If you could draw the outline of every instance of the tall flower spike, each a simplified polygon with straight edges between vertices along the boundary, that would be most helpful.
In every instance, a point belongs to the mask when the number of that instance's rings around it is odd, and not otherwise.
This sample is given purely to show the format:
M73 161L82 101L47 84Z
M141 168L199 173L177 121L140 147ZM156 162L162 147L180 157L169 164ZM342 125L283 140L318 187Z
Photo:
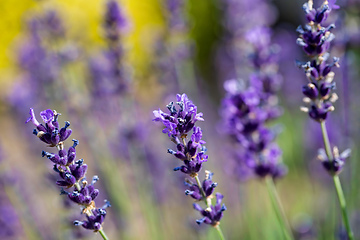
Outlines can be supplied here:
M71 135L72 131L68 128L70 124L69 122L65 122L65 126L60 128L58 121L60 114L55 111L48 109L41 112L40 115L43 120L44 124L39 123L36 119L34 111L31 107L30 112L30 116L26 122L32 122L36 128L33 132L39 137L41 141L45 142L48 146L57 148L58 153L50 153L42 150L42 156L47 158L54 163L53 170L59 174L61 180L56 181L57 185L62 187L60 191L60 195L67 195L70 200L81 206L83 215L85 213L87 220L85 221L75 221L74 225L80 225L86 229L92 230L96 232L100 232L101 236L105 239L107 238L102 228L102 224L106 215L106 207L110 206L109 202L101 208L97 208L94 201L99 194L99 190L94 188L93 184L98 180L97 176L93 177L92 183L88 184L85 177L87 169L87 165L85 164L83 159L76 160L76 147L80 141L73 139L73 145L66 151L64 147L64 141ZM64 190L64 188L69 189L70 192Z
M227 94L223 101L222 115L223 117L223 130L231 136L235 141L236 146L235 161L235 174L241 179L246 179L252 176L257 176L261 178L268 176L275 178L283 177L287 172L286 167L281 161L281 151L274 141L276 134L275 130L267 128L265 124L268 120L273 118L268 118L269 114L267 106L261 96L263 92L251 86L245 90L238 87L239 82L236 80L230 80L225 83L225 87Z
M282 163L281 158L282 152L275 142L278 131L275 127L271 128L267 126L267 123L279 117L282 113L282 109L279 107L277 94L281 86L282 78L278 71L278 54L280 47L271 42L272 36L272 32L268 22L260 22L267 15L262 12L260 18L252 18L257 20L250 24L246 21L245 27L236 32L239 36L233 40L242 39L242 43L233 45L235 51L237 46L242 46L242 51L237 52L233 51L231 52L234 56L234 63L236 70L236 75L235 79L225 81L224 86L226 92L221 109L223 132L227 134L231 137L233 149L233 165L230 170L241 180L246 180L254 176L266 183L269 191L269 196L277 216L284 235L285 239L293 239L290 225L287 223L286 216L282 210L280 199L272 197L277 194L273 180L284 176L287 172L286 166ZM199 208L195 206L205 217L198 222L214 222L213 215L209 215L206 211ZM241 70L245 62L252 69L252 73L248 76L244 76L247 80L239 79L244 75ZM248 3L245 1L226 1L231 6L231 2L238 3L249 4L249 8L259 8L258 4ZM266 1L260 1L256 2L267 5ZM244 23L238 23L238 27L242 26ZM248 58L243 58L245 52ZM240 16L237 11L233 13ZM254 11L248 11L252 14Z
M335 4L336 0L329 1L325 0L319 8L315 9L313 5L313 1L310 0L302 6L306 15L307 23L304 27L298 26L297 31L300 35L296 42L301 46L310 59L306 62L297 62L298 66L304 71L307 79L307 84L302 87L302 91L304 95L304 102L309 105L306 107L300 107L302 111L308 112L310 118L320 123L324 142L324 149L318 149L318 159L320 159L324 168L333 178L341 208L343 221L347 232L347 236L350 240L354 239L347 213L346 202L338 175L344 167L345 159L349 157L350 153L350 149L345 150L343 153L339 154L339 149L335 146L331 146L325 123L329 113L335 110L333 103L339 98L335 92L335 84L334 79L335 75L331 68L334 66L339 67L339 59L336 57L329 61L331 43L335 36L331 31L336 26L332 24L325 26L325 22L332 9L339 8Z
M300 34L297 40L298 45L302 46L304 51L310 58L307 62L297 62L298 66L303 70L306 76L308 83L301 88L304 95L304 102L309 106L305 107L301 107L301 111L308 112L310 118L324 125L322 129L326 131L325 122L330 112L335 110L333 104L338 98L337 94L333 91L337 88L334 79L335 75L332 69L334 66L339 67L339 58L333 57L331 61L329 52L330 48L330 43L334 38L334 34L330 32L336 25L330 24L324 27L324 23L332 9L336 9L335 0L330 3L325 1L319 8L315 9L311 1L304 4L303 8L305 12L308 23L303 27L299 26L296 31ZM337 146L333 152L331 146L327 146L325 150L319 150L319 159L321 159L324 167L327 172L332 175L340 173L343 167L345 158L349 157L350 151L345 150L346 157L341 158L338 153Z
M329 55L330 43L335 37L331 30L335 27L334 23L324 27L323 25L331 10L331 9L326 1L317 9L313 8L312 1L304 4L303 8L305 12L308 23L303 27L299 26L296 31L300 34L297 40L297 44L301 46L306 54L309 56L310 60L303 63L298 61L298 66L303 69L308 80L307 84L303 86L304 102L310 106L306 107L301 107L302 111L308 112L309 116L315 121L322 122L326 120L329 112L334 111L333 103L337 100L337 96L333 91L335 88L334 77L335 73L331 71L333 66L339 67L339 59L334 57L332 61L329 61Z
M205 171L205 178L202 183L199 179L198 174L202 167L202 164L207 161L208 157L206 153L205 141L202 138L202 129L194 124L198 121L204 121L203 114L197 112L197 108L187 96L186 94L177 94L177 103L171 102L166 106L168 112L166 113L161 110L157 110L153 111L154 117L153 121L161 122L165 127L163 133L167 134L172 142L176 145L176 150L168 149L167 152L173 155L182 162L183 165L175 168L174 171L180 171L186 174L191 178L195 179L195 183L191 179L186 179L185 183L188 188L185 192L185 194L190 196L197 201L204 201L206 207L204 211L198 204L194 205L197 210L201 209L201 212L204 217L202 221L196 221L199 223L203 222L211 225L215 227L223 240L223 236L219 226L223 213L226 209L225 205L220 206L220 202L223 197L220 193L216 193L217 201L216 205L212 204L213 193L217 183L213 182L212 179L213 174L209 171ZM189 138L188 135L192 130L192 134Z

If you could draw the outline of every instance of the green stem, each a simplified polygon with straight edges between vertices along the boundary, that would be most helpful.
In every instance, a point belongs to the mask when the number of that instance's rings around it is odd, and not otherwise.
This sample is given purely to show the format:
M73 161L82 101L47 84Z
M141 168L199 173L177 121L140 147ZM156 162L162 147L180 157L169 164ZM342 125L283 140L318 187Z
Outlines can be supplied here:
M347 213L347 209L345 197L342 188L340 180L338 176L339 175L334 175L333 178L335 187L340 205L342 214L343 221L346 229L349 240L353 240L354 238L351 228L348 215ZM327 156L330 161L334 159L333 152L332 154L331 147L324 120L321 124L322 134L324 142L326 152Z
M271 202L276 214L281 227L284 235L285 239L293 240L294 239L289 222L288 222L283 209L282 204L279 197L272 177L266 177L265 179L267 187Z
M320 124L321 124L321 127L323 139L326 153L329 159L329 160L333 159L333 155L331 149L331 147L329 139L326 128L325 123L323 120Z
M351 229L349 220L347 212L346 202L342 188L340 180L337 174L336 176L333 176L334 183L341 208L342 216L345 226L348 236L349 240L353 240L354 238L353 233Z
M109 239L106 235L104 231L102 229L98 231L104 240L109 240Z
M195 176L195 179L202 195L204 199L204 201L207 207L209 208L210 206L209 207L209 202L207 200L205 193L203 189L200 181L198 176ZM225 238L220 227L220 225L215 225L217 226L214 226L217 231L219 236L221 240L225 240Z
M217 231L221 240L225 240L225 238L221 229L219 225L218 225L216 226L215 227L215 228Z
M198 176L195 176L195 179L202 195L205 201L207 207L209 207L208 202L206 200L206 196L204 191L202 187L202 185L200 181Z

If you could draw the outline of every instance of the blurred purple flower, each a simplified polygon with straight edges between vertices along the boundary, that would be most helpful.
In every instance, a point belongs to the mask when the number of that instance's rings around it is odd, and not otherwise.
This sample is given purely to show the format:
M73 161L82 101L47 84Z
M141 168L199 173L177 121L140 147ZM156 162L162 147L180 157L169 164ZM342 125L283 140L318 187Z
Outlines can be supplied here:
M273 142L276 136L275 132L269 129L264 124L269 120L274 118L266 105L266 101L260 97L263 93L261 89L250 87L242 90L236 80L230 80L224 83L227 94L223 100L221 111L223 119L222 126L222 130L229 135L235 140L236 149L235 160L236 165L234 169L235 174L241 179L246 179L251 176L255 175L262 177L269 175L275 178L283 176L287 171L285 165L279 160L281 156L281 152L277 145Z
M185 0L166 0L165 3L165 7L168 11L168 16L169 20L168 24L168 28L174 30L174 29L181 30L185 28L186 26L183 10L185 2Z
M28 20L26 28L27 32L18 51L17 61L22 73L18 81L15 82L8 96L8 102L20 113L31 106L37 106L41 105L45 102L59 100L63 101L64 94L64 89L56 85L60 79L61 72L64 66L77 58L77 51L74 46L70 46L66 40L66 33L60 17L57 11L53 10L48 10L40 14L36 14Z
M113 0L111 0L106 3L106 10L104 18L104 28L106 36L110 41L115 41L119 39L119 37L120 33L126 29L129 25L129 24L123 13L120 8L117 2Z

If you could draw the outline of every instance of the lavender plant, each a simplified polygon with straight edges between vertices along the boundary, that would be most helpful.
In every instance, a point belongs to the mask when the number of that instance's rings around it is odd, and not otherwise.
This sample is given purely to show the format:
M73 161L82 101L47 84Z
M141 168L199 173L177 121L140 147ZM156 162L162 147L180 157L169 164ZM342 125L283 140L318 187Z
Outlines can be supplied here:
M119 115L121 104L119 104L119 98L126 94L129 89L128 75L125 68L124 59L123 34L128 28L129 24L117 2L112 0L106 1L105 10L103 18L102 31L102 36L106 43L105 49L90 60L89 66L92 107L96 110L97 115L101 122L108 122L103 126L111 126L118 123L117 119ZM115 123L111 121L116 119Z
M333 66L339 67L339 59L334 57L331 62L329 53L331 42L335 37L331 30L336 26L332 24L325 26L325 22L332 9L340 8L335 3L336 0L329 1L325 0L319 8L315 9L313 5L313 1L310 0L302 6L306 14L307 24L303 27L299 26L297 30L300 35L296 43L301 46L309 58L307 62L298 62L299 67L304 70L308 83L302 87L302 91L305 96L304 101L309 107L301 107L301 111L308 112L310 118L320 123L325 149L318 149L318 159L321 160L324 169L332 176L341 208L343 221L346 228L347 234L349 239L354 239L347 212L346 202L338 174L342 171L346 160L350 155L351 150L347 149L341 153L339 153L338 147L331 145L328 135L325 123L329 113L335 110L333 103L339 98L335 92L334 72L332 70Z
M74 225L84 227L85 229L92 230L95 232L99 232L103 239L108 239L102 227L103 222L107 213L105 209L111 205L107 200L105 205L100 208L96 207L95 200L99 193L99 190L94 187L95 182L97 182L99 178L95 175L90 184L86 179L87 164L85 164L83 159L76 160L76 147L80 141L73 139L73 145L66 150L63 142L70 137L73 130L69 129L70 124L67 120L61 129L58 120L60 114L49 109L40 112L40 115L44 123L44 124L39 123L35 116L34 110L30 108L30 116L25 123L32 122L36 127L33 132L42 142L46 143L48 147L56 147L58 153L53 153L42 151L42 157L48 158L54 165L53 170L59 174L60 179L55 184L61 187L61 195L67 195L71 201L81 206L82 210L81 213L86 215L86 220L82 221L74 221Z
M158 35L154 47L154 55L156 56L156 60L154 63L154 67L160 84L166 85L166 93L170 96L186 88L191 89L191 91L196 91L194 68L192 58L193 53L192 42L189 36L190 29L188 20L186 14L186 10L187 0L166 0L162 2L163 8L163 13L165 20L165 27L164 31Z
M176 150L168 149L168 153L173 155L182 161L182 165L174 169L174 171L181 171L190 177L190 179L186 179L185 183L188 188L185 192L186 195L190 196L197 201L204 201L207 208L202 208L198 203L193 204L194 209L199 211L203 217L195 222L199 224L203 223L211 225L216 228L221 239L225 239L219 226L220 222L226 209L225 204L221 204L224 195L216 192L216 202L214 206L211 200L213 197L214 188L218 185L212 179L213 174L209 171L205 171L205 179L201 182L198 175L204 162L207 162L206 148L203 144L207 143L202 138L202 129L194 124L198 121L204 121L203 114L197 112L197 107L188 98L186 94L176 94L177 103L170 102L167 106L169 113L165 113L161 109L153 111L155 117L153 121L161 122L165 127L162 132L168 135L170 139L176 146ZM189 138L188 135L192 130L192 134Z
M40 93L44 93L53 92L51 88L59 74L59 71L61 63L60 59L53 52L48 49L46 45L53 41L55 38L58 39L64 34L64 30L55 11L49 11L41 15L33 17L27 22L27 27L28 33L26 37L26 41L20 46L20 50L18 54L18 64L24 74L20 81L15 84L8 99L11 104L21 113L25 110L21 108L27 107L27 104L38 105L42 100L47 99L48 96ZM34 98L34 93L39 97Z
M248 48L249 55L248 60L253 70L249 77L249 81L238 80L234 79L226 81L224 85L227 94L223 101L221 111L224 132L228 134L233 140L235 152L233 157L235 161L234 170L237 177L244 180L253 177L264 179L267 185L270 198L282 229L286 239L293 239L291 228L287 220L273 180L284 176L287 172L287 167L282 163L281 158L282 153L275 141L278 132L276 128L268 128L267 123L277 118L282 114L282 110L278 105L278 100L277 93L281 85L282 78L278 72L277 57L278 47L271 43L271 29L265 26L258 25L249 30L244 34L243 38Z

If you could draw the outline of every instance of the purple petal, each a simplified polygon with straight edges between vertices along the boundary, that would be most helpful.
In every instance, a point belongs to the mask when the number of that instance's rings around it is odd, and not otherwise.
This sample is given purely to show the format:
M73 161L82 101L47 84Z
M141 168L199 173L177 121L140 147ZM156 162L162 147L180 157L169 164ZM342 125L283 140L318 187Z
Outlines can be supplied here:
M46 109L48 110L45 110L41 112L40 111L40 115L45 123L48 123L53 121L54 119L54 114L52 110L50 109Z
M29 115L30 113L30 116L26 121L27 124L29 121L33 121L32 122L36 127L40 125L40 124L36 119L33 108L30 108Z

